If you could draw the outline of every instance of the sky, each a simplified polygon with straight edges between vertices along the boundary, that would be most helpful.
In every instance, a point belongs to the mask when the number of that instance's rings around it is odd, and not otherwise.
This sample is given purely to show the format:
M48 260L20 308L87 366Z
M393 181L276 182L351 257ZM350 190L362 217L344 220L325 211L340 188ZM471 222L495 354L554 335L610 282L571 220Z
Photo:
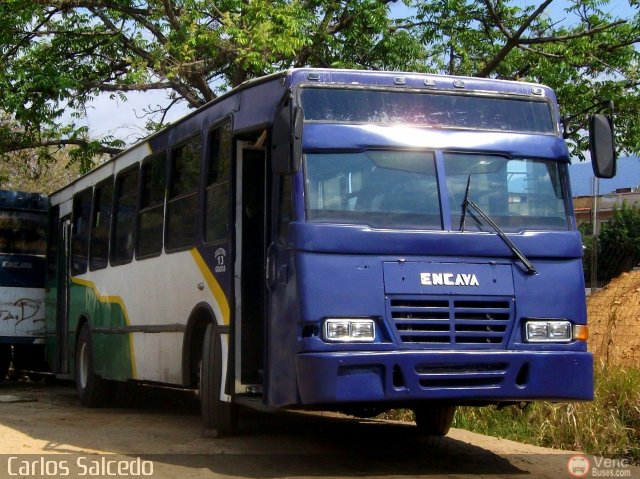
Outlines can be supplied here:
M166 92L133 92L127 93L127 101L123 101L115 96L108 94L102 94L87 106L87 123L91 137L102 137L110 135L123 140L129 144L133 144L139 139L145 136L145 124L147 119L144 115L145 110L156 105L165 105L170 102L166 98ZM184 116L189 112L185 101L174 106L166 117L166 121L174 121Z

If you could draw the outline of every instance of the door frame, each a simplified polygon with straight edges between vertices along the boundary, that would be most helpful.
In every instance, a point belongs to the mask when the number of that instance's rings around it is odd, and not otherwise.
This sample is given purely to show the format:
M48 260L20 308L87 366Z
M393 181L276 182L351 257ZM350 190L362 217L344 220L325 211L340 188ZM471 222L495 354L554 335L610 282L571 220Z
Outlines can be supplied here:
M57 288L56 303L55 342L57 354L55 358L56 362L56 373L65 374L69 374L69 333L68 329L69 325L70 289L71 245L72 223L70 214L60 218L58 222L58 250L56 284Z
M263 252L265 260L267 254L268 238L271 233L269 228L270 206L270 193L269 189L270 179L267 158L267 149L262 146L257 146L251 141L235 140L235 146L236 163L235 172L235 235L234 246L235 250L234 275L234 296L235 300L233 333L234 349L234 394L240 394L251 393L258 394L263 392L263 388L266 383L266 374L263 375L261 383L255 383L247 384L242 382L242 359L243 355L242 344L243 299L242 295L243 287L243 233L244 210L243 195L243 173L246 162L244 152L248 150L263 152L262 162L265 174L263 176L263 207L261 211L263 224ZM263 370L266 366L264 355L266 348L266 333L267 315L269 310L267 302L268 296L265 287L264 296L263 321ZM266 285L266 278L262 278L265 285Z

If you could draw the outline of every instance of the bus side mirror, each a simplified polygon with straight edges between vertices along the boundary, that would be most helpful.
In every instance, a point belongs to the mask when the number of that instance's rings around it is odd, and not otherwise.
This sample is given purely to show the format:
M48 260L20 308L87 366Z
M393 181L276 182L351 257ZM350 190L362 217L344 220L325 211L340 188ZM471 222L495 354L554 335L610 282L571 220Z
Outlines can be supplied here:
M616 158L613 129L612 121L609 116L601 114L597 114L590 117L589 133L590 153L594 175L599 178L613 178L616 173Z
M289 98L276 113L272 129L271 154L272 173L280 175L289 175L297 172L300 168L302 153L302 143L303 113L300 107L293 108L291 98Z

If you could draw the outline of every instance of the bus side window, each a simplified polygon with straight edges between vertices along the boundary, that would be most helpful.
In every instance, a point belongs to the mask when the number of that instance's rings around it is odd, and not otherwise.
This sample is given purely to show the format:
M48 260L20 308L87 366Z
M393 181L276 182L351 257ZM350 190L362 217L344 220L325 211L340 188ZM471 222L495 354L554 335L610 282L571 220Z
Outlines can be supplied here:
M96 186L94 193L94 202L91 229L90 251L89 266L91 270L102 269L108 265L109 245L109 235L111 226L113 199L113 176Z
M199 135L171 151L171 175L169 185L169 195L166 225L166 250L172 250L184 249L195 245L196 236L198 197L197 192L199 183L201 148L201 136Z
M205 242L211 242L225 240L228 235L229 207L229 189L232 149L232 135L231 122L227 122L211 132L209 138L210 144L207 168L206 205L205 216Z
M166 152L152 158L142 164L141 173L141 188L140 211L138 217L136 258L142 258L156 256L162 252L163 240L164 209L166 169Z
M131 169L119 174L116 179L115 190L115 196L114 225L111 246L111 259L112 263L119 264L127 263L131 261L133 257L134 246L133 239L135 217L137 205L138 177L138 168Z
M89 222L91 213L92 189L90 188L75 196L73 200L73 222L72 247L72 254L71 275L77 275L83 274L87 271L89 243Z

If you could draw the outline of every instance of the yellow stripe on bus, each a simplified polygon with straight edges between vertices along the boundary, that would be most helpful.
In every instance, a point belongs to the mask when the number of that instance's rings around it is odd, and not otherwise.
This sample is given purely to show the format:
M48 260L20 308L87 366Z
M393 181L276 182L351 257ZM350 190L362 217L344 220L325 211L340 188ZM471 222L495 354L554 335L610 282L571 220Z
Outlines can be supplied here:
M73 278L72 276L71 281L76 284L90 288L94 293L97 299L101 303L117 304L121 308L124 319L127 326L131 325L127 310L123 300L120 296L103 296L99 291L94 283L90 281L78 278ZM132 334L128 333L131 360L132 374L132 379L137 379L137 371Z
M228 325L230 324L230 309L228 301L224 292L212 273L209 267L207 266L199 252L195 248L190 251L196 264L200 270L221 311L223 324Z

